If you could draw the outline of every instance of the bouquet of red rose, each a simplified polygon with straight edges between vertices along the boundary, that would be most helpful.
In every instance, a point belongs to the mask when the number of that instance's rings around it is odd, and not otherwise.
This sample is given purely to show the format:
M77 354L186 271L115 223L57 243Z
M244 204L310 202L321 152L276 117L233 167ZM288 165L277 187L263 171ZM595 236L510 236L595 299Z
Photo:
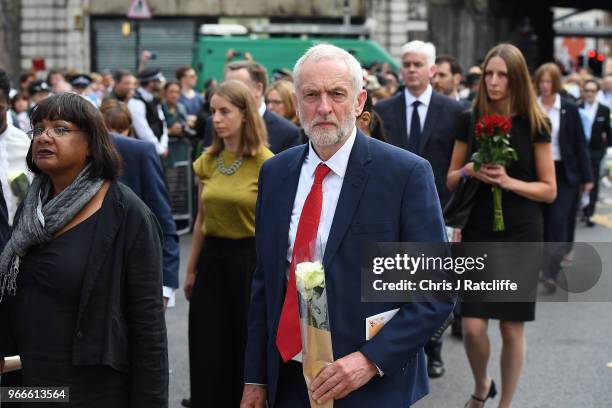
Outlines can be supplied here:
M499 165L507 167L511 161L517 160L517 153L510 145L511 119L500 115L489 115L481 117L475 125L475 135L479 145L479 150L472 155L472 160L474 164L474 171L478 171L482 165L487 164ZM494 212L493 231L502 231L505 229L503 216L502 203L502 189L498 186L492 186Z

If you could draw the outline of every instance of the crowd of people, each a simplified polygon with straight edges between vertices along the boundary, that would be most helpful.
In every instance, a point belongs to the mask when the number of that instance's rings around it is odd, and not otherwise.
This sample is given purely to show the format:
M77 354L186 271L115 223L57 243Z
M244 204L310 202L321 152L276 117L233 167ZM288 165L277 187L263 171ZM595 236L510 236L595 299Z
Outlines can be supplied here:
M196 91L197 75L191 66L180 67L171 81L157 68L143 66L137 73L121 70L97 73L50 71L44 80L32 73L23 74L13 90L5 72L0 70L0 223L4 249L0 257L0 356L21 356L21 382L28 386L71 386L71 406L167 407L168 359L163 308L173 305L179 284L178 237L164 170L179 145L190 145L198 193L192 245L182 289L189 305L189 349L191 395L182 402L187 406L291 407L308 406L310 398L358 407L378 404L380 398L408 406L427 393L426 380L445 375L441 337L433 334L453 317L452 334L462 337L475 384L465 407L478 408L497 395L497 386L487 371L491 348L487 332L490 319L498 320L502 339L499 407L511 407L525 359L524 323L535 320L535 303L428 302L395 304L399 311L373 340L362 341L363 320L385 308L360 302L358 252L361 241L558 242L543 265L517 255L518 269L535 271L547 293L555 292L563 262L571 258L577 219L592 227L607 148L611 146L612 72L600 79L589 75L564 77L556 63L542 64L531 76L521 50L507 43L492 48L481 63L465 71L454 56L437 54L434 44L413 40L401 48L399 74L380 62L363 67L348 52L330 45L314 46L297 62L293 71L275 70L272 82L265 67L251 59L227 62L221 84L208 80L202 93ZM314 239L324 255L335 360L306 388L299 357L301 346L295 296L295 255ZM482 116L495 114L512 119L510 143L519 158L507 167L489 164L476 168L470 157L477 149L473 127ZM442 211L463 179L478 181L472 211L460 232L445 228ZM494 233L491 185L502 187L506 230Z

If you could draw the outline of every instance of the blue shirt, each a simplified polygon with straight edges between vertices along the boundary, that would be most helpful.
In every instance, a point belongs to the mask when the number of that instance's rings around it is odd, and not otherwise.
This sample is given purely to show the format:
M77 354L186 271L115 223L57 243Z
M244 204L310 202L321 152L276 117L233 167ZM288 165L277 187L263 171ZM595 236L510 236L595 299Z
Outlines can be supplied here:
M590 142L593 122L584 108L578 108L579 112L587 144Z
M202 110L204 103L204 98L200 94L196 92L193 98L189 99L182 93L181 93L179 101L181 103L185 106L188 115L196 115Z

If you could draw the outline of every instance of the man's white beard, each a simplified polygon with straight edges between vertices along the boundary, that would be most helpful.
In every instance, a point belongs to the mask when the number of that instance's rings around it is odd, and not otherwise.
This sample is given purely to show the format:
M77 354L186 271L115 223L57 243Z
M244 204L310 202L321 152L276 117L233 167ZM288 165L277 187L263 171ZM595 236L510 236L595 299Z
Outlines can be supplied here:
M337 145L339 143L349 137L356 123L356 118L349 113L343 122L339 122L333 114L328 117L316 117L310 122L302 122L303 124L305 133L315 146L326 147ZM337 127L318 127L314 125L321 122L333 122ZM304 116L300 113L300 119Z

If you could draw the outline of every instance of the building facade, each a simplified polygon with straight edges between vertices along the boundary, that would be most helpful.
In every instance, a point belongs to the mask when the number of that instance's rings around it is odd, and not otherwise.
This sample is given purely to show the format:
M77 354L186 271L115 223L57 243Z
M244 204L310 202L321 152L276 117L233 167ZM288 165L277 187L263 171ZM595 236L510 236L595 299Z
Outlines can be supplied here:
M132 0L0 0L0 64L15 76L21 71L31 70L34 64L38 69L72 69L78 71L90 71L123 68L135 70L141 50L153 50L157 59L156 64L171 72L174 67L191 63L194 45L200 25L206 23L264 23L342 24L348 14L351 23L366 26L371 36L393 56L398 57L401 44L413 39L431 40L437 47L438 52L457 56L464 66L477 65L489 48L501 41L511 41L522 49L532 67L553 57L554 49L553 13L550 1L454 0L276 0L246 2L242 0L133 0L148 5L154 17L148 20L130 20L127 16Z

